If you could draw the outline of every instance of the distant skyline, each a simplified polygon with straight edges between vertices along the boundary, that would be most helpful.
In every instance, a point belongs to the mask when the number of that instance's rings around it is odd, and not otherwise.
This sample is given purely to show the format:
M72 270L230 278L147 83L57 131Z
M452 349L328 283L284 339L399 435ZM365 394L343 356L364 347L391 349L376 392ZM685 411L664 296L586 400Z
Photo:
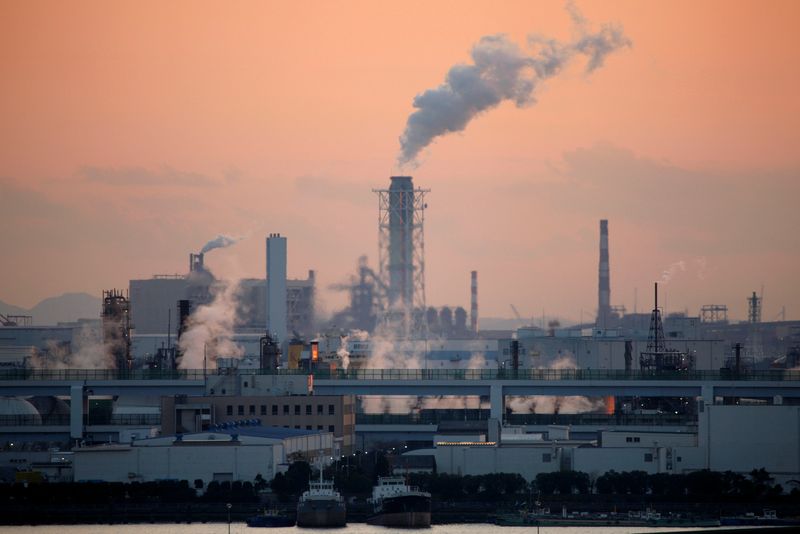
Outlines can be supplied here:
M159 273L186 273L189 255L220 234L244 237L237 245L209 252L205 263L219 276L264 277L265 236L276 231L288 237L289 276L304 278L308 269L317 270L323 312L344 306L346 296L326 289L354 273L360 254L377 264L377 202L371 188L385 187L391 174L412 174L417 185L430 189L425 232L427 304L469 307L469 272L478 269L481 315L510 318L513 303L524 317L550 315L586 321L596 312L599 219L610 220L611 302L633 310L635 290L639 312L652 308L652 283L672 268L671 281L664 287L667 310L697 314L702 304L728 304L732 320L745 319L748 294L764 290L763 320L774 320L785 305L787 319L800 319L800 208L800 39L795 28L800 6L796 1L632 1L576 1L590 25L618 22L633 45L609 55L603 67L586 76L582 57L533 92L537 104L520 109L507 102L473 119L463 132L435 139L410 173L394 167L414 96L440 85L452 65L470 61L470 49L484 36L502 33L522 47L531 33L569 40L572 24L562 2L244 2L3 2L0 6L0 250L0 300L29 308L45 297L79 291L93 294Z

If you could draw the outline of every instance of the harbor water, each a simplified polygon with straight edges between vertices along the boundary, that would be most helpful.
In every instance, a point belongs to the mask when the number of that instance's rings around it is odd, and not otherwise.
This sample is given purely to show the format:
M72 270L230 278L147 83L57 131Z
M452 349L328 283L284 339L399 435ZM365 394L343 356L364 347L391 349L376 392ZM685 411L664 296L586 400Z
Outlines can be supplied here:
M0 526L0 534L195 534L227 534L229 525L225 523L194 523L190 524L167 524L105 525L101 524L83 525L4 526ZM282 528L258 529L248 527L244 522L230 523L230 534L256 534L260 532L268 532L279 534L409 534L410 529L394 529L358 523L350 524L344 528L332 529L311 529L294 527ZM539 527L539 534L578 534L588 532L592 534L625 534L688 531L695 532L699 530L711 532L719 528L700 529L696 528L657 527L555 527ZM512 527L504 527L488 524L452 524L448 525L435 525L430 528L419 530L430 534L504 534L533 533L538 531L536 526Z

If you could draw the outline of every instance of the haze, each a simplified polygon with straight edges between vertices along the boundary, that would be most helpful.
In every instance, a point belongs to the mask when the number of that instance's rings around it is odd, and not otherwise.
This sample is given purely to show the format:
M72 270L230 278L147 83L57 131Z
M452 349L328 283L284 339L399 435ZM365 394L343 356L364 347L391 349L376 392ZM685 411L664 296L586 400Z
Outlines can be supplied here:
M0 4L0 248L0 300L24 306L66 291L100 292L157 273L185 273L189 254L218 234L245 236L237 245L211 253L206 262L218 275L264 277L264 236L277 231L289 238L289 276L304 277L307 269L317 269L323 309L338 309L344 297L323 289L348 277L362 253L377 261L377 205L370 188L387 186L414 96L441 83L451 65L468 61L470 48L484 35L504 33L522 46L530 32L568 39L571 22L562 2L233 2L6 2ZM732 319L744 319L747 295L764 287L764 321L772 320L785 305L786 319L800 319L800 254L798 194L800 190L800 41L796 28L800 7L797 2L578 2L591 23L619 22L634 45L610 56L604 66L587 77L583 59L535 90L536 105L521 110L507 102L473 120L464 132L437 139L422 155L420 167L412 172L416 185L430 188L425 237L428 304L468 306L470 269L479 270L481 315L509 316L511 302L525 315L556 315L575 320L592 318L596 307L598 219L609 218L612 303L633 307L637 287L639 312L652 306L649 287L674 263L683 262L665 289L667 310L696 312L703 303L728 304Z

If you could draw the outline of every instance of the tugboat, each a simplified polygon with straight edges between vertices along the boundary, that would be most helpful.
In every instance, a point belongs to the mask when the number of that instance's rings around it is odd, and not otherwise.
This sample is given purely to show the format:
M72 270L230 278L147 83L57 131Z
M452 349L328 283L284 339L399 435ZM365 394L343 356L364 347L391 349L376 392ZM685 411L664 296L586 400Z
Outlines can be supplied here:
M297 527L342 527L346 525L346 507L342 495L334 489L333 481L324 481L321 467L319 482L310 482L309 490L305 491L300 498L297 507Z
M374 514L366 519L369 525L378 525L391 527L412 528L425 528L431 526L431 494L407 485L403 477L380 477L377 484L373 489L372 500Z

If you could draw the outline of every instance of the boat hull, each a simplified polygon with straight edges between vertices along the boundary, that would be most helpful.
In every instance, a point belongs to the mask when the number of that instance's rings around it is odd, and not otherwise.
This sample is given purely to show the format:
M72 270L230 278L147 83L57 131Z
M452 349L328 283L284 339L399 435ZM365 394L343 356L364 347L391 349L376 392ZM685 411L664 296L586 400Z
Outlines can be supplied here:
M367 524L399 528L427 528L431 526L431 512L419 511L417 512L406 512L380 513L372 516L367 519Z
M431 527L431 506L430 497L418 494L404 495L385 498L381 503L375 514L366 520L368 524L405 528L420 528Z
M257 516L246 519L246 524L250 527L266 528L287 527L295 526L295 522L294 518L283 516Z
M346 508L343 503L326 501L318 501L316 502L303 502L298 505L297 516L297 526L302 527L342 527L346 525Z

